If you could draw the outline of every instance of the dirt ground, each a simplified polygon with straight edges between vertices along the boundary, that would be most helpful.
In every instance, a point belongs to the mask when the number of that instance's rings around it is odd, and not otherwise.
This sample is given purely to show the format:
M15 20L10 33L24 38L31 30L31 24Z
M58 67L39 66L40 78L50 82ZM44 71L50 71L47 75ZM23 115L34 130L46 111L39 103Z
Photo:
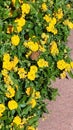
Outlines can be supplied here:
M56 81L53 85L53 86L58 88L60 96L58 96L55 102L51 101L53 102L48 102L48 107L47 105L49 112L50 110L50 114L46 115L47 119L46 118L44 122L42 119L39 121L39 125L38 130L73 130L73 79L69 78L70 79L63 79L65 80L57 79ZM68 44L71 49L72 49L71 52L71 56L73 60L73 30L72 30L70 35L68 39Z

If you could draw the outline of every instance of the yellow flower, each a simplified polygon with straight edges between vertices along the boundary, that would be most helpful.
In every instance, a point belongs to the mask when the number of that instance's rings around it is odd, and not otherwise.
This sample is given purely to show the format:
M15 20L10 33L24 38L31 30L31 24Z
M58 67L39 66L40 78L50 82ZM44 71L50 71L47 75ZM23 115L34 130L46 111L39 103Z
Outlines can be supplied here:
M2 115L4 114L0 113L0 117L2 117Z
M55 36L56 35L58 31L51 22L49 25L49 26L46 27L46 29L48 32L52 32Z
M46 14L43 18L47 23L51 21L51 18L49 13L47 16Z
M48 62L43 59L39 59L37 62L38 66L41 67L48 67Z
M66 20L62 23L65 25L66 25L71 29L73 29L73 23L68 20Z
M47 33L42 33L41 38L42 36L42 40L43 38L46 42L47 40L49 37L50 36L45 34Z
M16 0L12 0L12 4L15 5Z
M28 126L27 130L34 130L36 129L32 126Z
M35 98L37 99L41 97L40 94L39 90L38 92L37 90L35 93Z
M28 48L33 51L35 52L36 51L39 49L39 46L37 42L34 43L33 41L29 41L27 44Z
M9 61L4 61L3 64L3 69L6 69L10 71L11 70L13 66L11 62Z
M66 63L65 67L65 71L68 71L68 73L71 69L71 67L69 63Z
M34 72L35 74L38 70L37 66L33 65L30 67L30 71Z
M10 55L7 53L5 53L3 57L4 62L5 61L9 61L10 59Z
M18 68L18 73L20 77L20 79L22 79L26 78L27 74L26 76L27 73L24 68Z
M17 27L17 31L18 33L22 31L22 26L17 26L16 29Z
M11 98L15 96L15 92L14 88L13 88L10 86L8 86L7 91L5 94L6 94L6 97Z
M23 26L24 26L26 22L24 18L22 17L18 18L14 21L18 24L17 25L16 28L17 26L17 31L20 32L21 31Z
M51 20L51 24L54 25L58 22L57 21L55 17L54 16Z
M20 40L19 36L18 35L14 35L11 37L11 41L12 45L17 46L19 44Z
M54 35L57 34L58 31L57 30L54 26L55 25L57 21L55 17L53 17L50 22L49 24L50 25L46 27L46 29L48 32L52 32Z
M61 8L59 8L57 13L55 15L58 19L59 20L63 18L63 12Z
M17 56L14 56L14 61L13 59L14 63L16 63L17 64L19 60Z
M9 75L5 75L4 77L4 81L7 85L11 85L9 84L13 85L13 81L11 79Z
M30 71L29 71L27 75L27 78L32 81L35 80L36 77L34 72Z
M70 63L72 70L73 68L73 61L71 61Z
M17 126L21 124L21 118L19 116L15 116L17 117L14 117L13 122L13 124L14 122Z
M29 14L30 10L30 5L26 3L23 3L21 6L22 14Z
M50 50L52 55L54 55L54 56L58 54L59 52L58 47L57 49L57 44L54 40L53 42L52 40Z
M5 69L4 68L1 72L3 76L6 76L8 73L9 72Z
M60 74L61 79L67 78L66 77L66 71L62 71L64 72Z
M32 91L32 88L31 87L27 87L29 88L26 88L26 93L29 97Z
M25 19L22 17L18 18L14 21L17 23L17 26L21 26L21 27L25 25Z
M52 28L54 29L51 31L55 36L58 32L58 30L56 28Z
M46 51L45 47L41 45L39 45L39 51L44 52ZM43 44L44 44L46 43L43 41L40 42ZM43 43L43 42L44 42L44 43Z
M11 100L8 102L8 106L10 110L12 110L17 109L18 105L16 101L15 100Z
M46 3L42 3L42 7L41 5L43 11L47 11L48 8L47 7Z
M34 43L33 41L27 41L29 42L24 42L24 46L30 49L30 50L35 52L36 51L39 49L39 46L37 42Z
M68 6L66 7L70 9L71 7L71 5L70 4L65 5Z
M5 105L0 103L0 114L2 114L5 110Z
M14 69L17 64L18 64L19 60L15 55L13 61L11 61L13 68Z
M27 52L25 56L26 56L27 59L32 53L32 51L28 51L30 52Z
M31 105L33 109L36 105L36 100L34 99L30 99L32 100L28 103L31 104Z
M66 62L62 59L63 60L59 60L57 63L57 68L61 70L65 69L66 65Z

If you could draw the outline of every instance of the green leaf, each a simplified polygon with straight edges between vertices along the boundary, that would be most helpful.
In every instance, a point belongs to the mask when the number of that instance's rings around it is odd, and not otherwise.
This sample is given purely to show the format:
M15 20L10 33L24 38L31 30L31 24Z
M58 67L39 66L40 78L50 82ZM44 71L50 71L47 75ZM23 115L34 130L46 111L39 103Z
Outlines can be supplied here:
M25 107L24 108L21 114L23 116L27 115L30 110L31 110L31 106L30 105Z
M35 116L31 118L28 120L29 125L33 125L35 121L36 122L37 122L39 118L38 116Z
M71 70L69 73L68 71L69 76L72 78L73 78L73 74Z

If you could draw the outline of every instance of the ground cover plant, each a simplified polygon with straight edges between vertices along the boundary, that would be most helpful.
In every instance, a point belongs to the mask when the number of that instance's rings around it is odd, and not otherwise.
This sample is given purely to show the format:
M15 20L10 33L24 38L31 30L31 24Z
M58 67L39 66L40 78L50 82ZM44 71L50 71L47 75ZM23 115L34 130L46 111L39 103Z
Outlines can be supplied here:
M3 130L36 130L38 126L38 123L40 116L41 118L44 112L48 112L46 108L46 104L44 100L47 99L51 100L55 100L57 95L58 95L58 89L56 88L51 87L51 84L52 80L56 80L56 78L62 78L60 79L69 78L66 76L71 75L69 76L73 77L72 71L73 67L73 62L71 58L70 57L70 49L67 45L67 39L70 33L70 30L73 29L73 1L71 0L0 0L0 129Z

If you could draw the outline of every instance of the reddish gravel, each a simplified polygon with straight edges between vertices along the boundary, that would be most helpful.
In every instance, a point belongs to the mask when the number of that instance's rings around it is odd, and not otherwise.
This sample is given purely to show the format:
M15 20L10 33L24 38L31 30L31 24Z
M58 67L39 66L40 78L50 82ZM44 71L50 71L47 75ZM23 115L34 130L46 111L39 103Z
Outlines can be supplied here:
M70 78L68 79L61 80L57 79L53 86L57 87L59 90L60 96L58 96L55 102L51 101L53 102L48 102L48 109L50 112L50 114L46 115L47 118L44 122L42 119L39 121L39 125L38 130L73 130L73 79ZM73 30L72 30L70 35L69 37L68 44L71 49L72 49L71 54L72 60L73 58Z

